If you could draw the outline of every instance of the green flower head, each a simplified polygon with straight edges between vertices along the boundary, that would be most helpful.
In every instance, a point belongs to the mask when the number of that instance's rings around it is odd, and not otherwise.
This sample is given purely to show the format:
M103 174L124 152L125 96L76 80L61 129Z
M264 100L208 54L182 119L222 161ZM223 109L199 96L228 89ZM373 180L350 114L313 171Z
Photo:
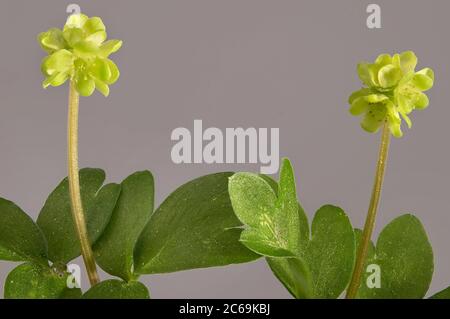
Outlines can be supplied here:
M385 54L378 56L374 63L360 63L357 68L358 74L365 87L353 93L349 98L350 108L350 113L355 116L364 115L361 124L363 129L369 132L376 132L386 121L392 134L396 137L401 137L403 134L401 128L402 118L410 128L412 124L408 115L415 109L423 109L427 107L429 103L428 96L422 92L429 90L433 86L434 80L434 72L429 68L425 68L417 72L415 70L417 63L417 56L411 51L407 51L402 53L393 55Z
M119 70L115 63L109 59L109 55L119 50L122 45L122 41L118 40L110 40L106 41L107 36L105 26L99 17L93 17L89 18L83 14L74 14L69 17L63 29L53 28L38 35L38 40L41 46L49 55L45 57L42 63L41 69L46 78L43 83L43 87L63 85L69 78L73 82L78 93L83 96L90 96L96 89L106 96L109 96L109 85L113 84L119 77Z

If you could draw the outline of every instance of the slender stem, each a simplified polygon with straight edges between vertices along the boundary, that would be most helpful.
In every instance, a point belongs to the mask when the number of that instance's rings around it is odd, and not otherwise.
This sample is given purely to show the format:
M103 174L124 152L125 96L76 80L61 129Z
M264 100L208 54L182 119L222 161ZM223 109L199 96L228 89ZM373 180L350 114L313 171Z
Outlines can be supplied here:
M357 252L356 261L351 281L348 288L346 298L351 299L355 298L358 290L359 289L364 266L370 241L375 224L377 211L381 194L389 147L390 141L390 133L388 123L385 123L383 128L376 171L374 184L369 207L359 248Z
M79 97L78 93L75 89L74 85L71 81L70 85L69 98L68 125L68 177L72 214L81 248L81 251L91 286L99 282L99 277L97 271L93 252L89 241L87 229L80 192L78 158L78 124L79 102Z

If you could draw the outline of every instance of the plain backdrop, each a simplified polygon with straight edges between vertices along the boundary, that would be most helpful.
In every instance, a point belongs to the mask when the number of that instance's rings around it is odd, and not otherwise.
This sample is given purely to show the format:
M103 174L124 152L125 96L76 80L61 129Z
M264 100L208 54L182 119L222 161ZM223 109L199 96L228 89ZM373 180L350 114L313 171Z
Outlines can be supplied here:
M419 58L419 68L430 66L437 72L435 86L429 93L431 104L427 110L412 113L413 128L405 131L403 139L393 140L375 235L392 219L403 213L413 213L422 220L434 249L435 272L430 291L435 292L450 285L449 139L450 101L450 56L449 25L450 2L446 0L423 1L419 0L375 1L382 7L382 30L369 30L366 26L368 1L354 0L223 0L79 1L82 11L91 16L102 16L110 38L124 39L124 47L113 57L121 69L121 77L107 99L97 93L91 97L81 99L80 128L80 166L105 168L108 180L118 182L135 171L147 169L155 174L157 204L179 185L195 177L217 171L257 171L260 165L174 165L171 160L171 131L179 126L192 129L194 119L202 119L204 127L280 127L280 156L289 156L295 168L300 198L310 218L320 206L329 203L341 206L349 215L355 227L362 227L371 191L379 137L360 130L359 119L348 115L348 95L361 86L355 66L361 60L372 60L380 53L414 50ZM68 1L44 0L39 1L3 0L0 6L0 195L15 202L35 218L49 193L66 174L66 140L67 86L42 90L40 63L45 54L36 41L37 34L52 27L63 27ZM264 261L248 264L143 277L154 298L286 298L290 295L273 276ZM8 271L15 265L0 261L0 290Z

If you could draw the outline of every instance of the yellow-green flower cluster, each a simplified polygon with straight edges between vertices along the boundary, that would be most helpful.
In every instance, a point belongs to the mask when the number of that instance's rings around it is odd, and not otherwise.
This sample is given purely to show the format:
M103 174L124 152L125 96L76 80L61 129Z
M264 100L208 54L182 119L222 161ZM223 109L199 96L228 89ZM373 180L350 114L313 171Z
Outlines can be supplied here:
M70 79L74 84L77 91L83 96L90 96L96 89L106 96L109 96L109 86L118 80L120 74L118 68L114 62L108 58L113 53L119 50L122 45L122 41L118 40L112 40L106 41L107 37L105 25L99 17L93 17L89 18L83 14L74 14L69 17L63 29L53 28L38 35L38 40L41 46L49 55L45 57L42 63L41 69L46 78L43 83L43 87L62 85L66 80Z
M350 108L350 113L356 116L363 115L361 125L363 129L369 132L376 132L386 121L392 134L396 137L401 137L403 134L401 128L402 118L410 128L412 124L408 115L415 109L423 109L427 107L429 103L428 97L424 92L430 89L434 83L434 72L429 68L425 68L417 72L415 70L417 63L417 58L413 51L407 51L402 53L393 55L385 54L378 56L374 63L360 63L357 68L359 76L365 87L353 93L349 98Z

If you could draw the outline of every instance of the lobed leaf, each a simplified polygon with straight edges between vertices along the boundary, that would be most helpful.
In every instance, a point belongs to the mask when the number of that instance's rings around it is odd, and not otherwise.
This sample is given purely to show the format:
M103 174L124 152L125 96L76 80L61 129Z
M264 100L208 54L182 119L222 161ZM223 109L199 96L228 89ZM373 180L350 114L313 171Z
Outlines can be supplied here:
M437 293L430 297L430 299L450 299L450 287L447 287L447 288Z
M150 297L148 290L145 285L139 282L135 281L130 282L126 282L119 280L108 280L99 283L91 288L83 295L82 299L149 299Z
M81 290L76 288L71 289L67 288L67 273L58 274L48 267L43 266L31 263L25 263L12 270L7 277L5 282L4 295L6 299L47 299L72 298L77 298L81 296Z
M241 236L241 241L250 249L260 254L268 256L277 257L295 256L299 249L300 232L299 231L300 224L298 212L299 207L296 194L294 173L289 160L285 159L281 168L279 185L275 191L271 183L267 179L255 174L247 173L237 173L230 179L229 188L230 197L235 214L247 227L243 232Z
M5 199L0 198L0 260L19 261L32 261L44 265L48 265L47 256L47 244L41 230L28 215L12 202Z
M280 180L278 184L269 177L246 173L236 173L230 181L230 195L234 210L239 219L246 224L247 228L241 236L241 241L249 248L260 254L265 256L272 271L294 297L299 298L337 298L346 287L350 279L355 257L355 246L353 229L348 218L340 208L329 205L323 207L316 213L312 226L312 238L310 239L308 221L305 213L297 199L294 173L289 160L285 159L280 172Z
M345 289L351 277L355 256L355 242L353 229L349 219L342 209L338 207L330 205L325 205L317 211L312 223L311 239L305 252L305 259L311 271L314 285L313 292L315 298L337 298Z
M381 270L381 287L369 289L365 284L360 287L359 293L360 297L371 298L393 299L395 298L406 299L420 299L424 297L429 287L432 277L434 265L432 248L429 242L425 231L420 221L414 215L406 214L395 219L384 228L380 234L376 245L375 258L369 256L375 264L379 265Z
M228 190L228 180L232 173L218 173L198 178L185 184L173 192L154 213L140 236L135 249L135 263L136 272L143 274L166 273L189 269L211 267L252 261L259 257L240 243L239 238L242 231L242 225L236 217L231 206Z
M111 217L110 221L101 237L94 246L94 251L97 263L108 273L128 281L134 278L134 266L133 253L138 237L152 214L154 207L154 180L152 174L147 171L135 173L125 179L121 184L121 193Z
M267 257L266 260L271 270L278 279L295 298L299 299L314 298L313 285L313 280L311 272L304 259L300 257L286 258L277 258Z
M48 242L48 257L52 262L66 263L77 257L81 254L80 246L72 216L68 181L67 176L49 196L42 209L38 218L37 223L42 230ZM110 219L113 210L120 192L120 186L116 184L109 184L102 187L105 177L104 171L97 169L86 168L79 171L81 197L84 209L88 233L91 243L95 243L104 230Z

